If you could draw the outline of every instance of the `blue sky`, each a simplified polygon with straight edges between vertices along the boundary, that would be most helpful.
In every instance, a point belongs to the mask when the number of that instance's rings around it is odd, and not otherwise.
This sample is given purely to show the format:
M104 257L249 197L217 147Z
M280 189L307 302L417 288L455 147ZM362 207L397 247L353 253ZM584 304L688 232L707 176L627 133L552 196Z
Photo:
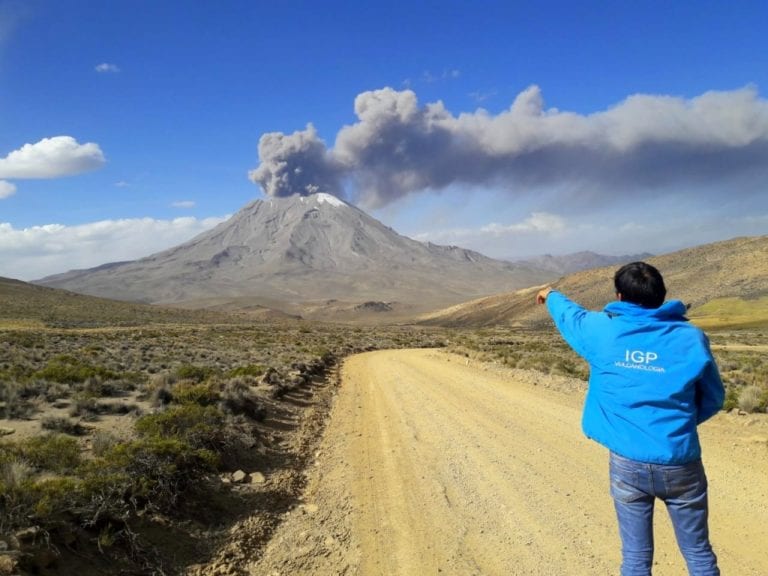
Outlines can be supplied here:
M665 251L745 234L764 234L768 228L768 34L768 4L761 2L339 2L0 0L0 275L29 280L75 268L140 257L185 241L219 222L253 199L319 189L345 197L401 233L423 240L466 246L499 258L591 250L614 254Z

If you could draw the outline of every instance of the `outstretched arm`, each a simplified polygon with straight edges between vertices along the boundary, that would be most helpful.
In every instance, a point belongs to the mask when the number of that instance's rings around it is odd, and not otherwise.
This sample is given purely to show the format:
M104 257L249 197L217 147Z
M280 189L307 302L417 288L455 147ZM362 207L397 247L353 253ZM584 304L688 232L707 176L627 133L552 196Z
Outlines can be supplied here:
M583 334L585 321L590 313L578 304L570 300L566 296L548 286L537 293L536 300L537 304L545 304L558 330L567 343L579 354L583 357L587 357L587 349Z

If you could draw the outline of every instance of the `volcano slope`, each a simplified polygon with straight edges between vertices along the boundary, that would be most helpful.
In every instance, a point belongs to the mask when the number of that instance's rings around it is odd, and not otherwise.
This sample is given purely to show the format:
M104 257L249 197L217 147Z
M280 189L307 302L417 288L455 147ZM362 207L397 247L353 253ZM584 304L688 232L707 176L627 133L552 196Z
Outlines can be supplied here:
M617 574L620 560L620 547L608 485L606 450L583 437L579 424L584 385L580 381L472 363L464 357L433 350L377 351L348 358L342 370L342 381L302 504L289 513L261 557L245 568L249 574L474 575L588 575ZM720 414L700 428L710 484L712 539L724 574L768 575L768 506L768 420L762 415ZM655 576L686 574L664 506L658 505L656 517Z

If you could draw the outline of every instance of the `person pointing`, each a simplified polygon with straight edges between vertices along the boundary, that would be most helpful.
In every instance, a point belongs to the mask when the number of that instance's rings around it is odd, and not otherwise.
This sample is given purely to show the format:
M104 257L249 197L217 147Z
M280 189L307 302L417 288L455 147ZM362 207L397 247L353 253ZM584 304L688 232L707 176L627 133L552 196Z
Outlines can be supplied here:
M658 499L664 502L671 519L678 544L691 576L714 576L720 574L715 553L710 543L708 521L708 484L702 461L697 426L717 413L723 407L724 389L706 334L685 319L686 306L678 300L665 301L666 289L661 272L645 262L633 262L620 268L614 275L616 301L609 303L602 312L589 311L549 286L537 292L536 302L546 306L560 334L571 348L588 362L590 369L589 383L582 416L582 427L585 435L609 449L610 490L616 511L622 547L621 576L646 576L651 574L654 550L653 527L654 503Z

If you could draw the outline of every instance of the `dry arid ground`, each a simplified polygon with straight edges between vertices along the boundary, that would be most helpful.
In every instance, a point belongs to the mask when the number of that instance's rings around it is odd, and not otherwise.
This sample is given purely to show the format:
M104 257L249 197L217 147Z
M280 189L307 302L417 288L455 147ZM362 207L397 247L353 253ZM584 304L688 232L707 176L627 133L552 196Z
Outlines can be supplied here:
M578 421L587 368L553 331L504 326L443 328L326 324L290 319L265 321L260 312L236 314L161 309L84 297L11 281L6 288L0 285L0 574L95 575L407 574L577 574L615 573L618 551L602 449L581 438ZM710 335L728 390L727 405L761 414L723 414L703 429L713 486L715 543L730 574L767 574L759 560L765 533L766 423L768 335L764 329L722 330ZM164 488L161 499L137 497L158 466L166 441L181 449L215 448L221 457L215 468L185 467L173 474L171 487L163 474L145 486ZM678 574L681 568L664 515L660 514L659 574ZM147 450L148 464L137 475L120 468L126 448ZM361 351L444 346L459 354L447 357L437 352L353 356ZM62 440L77 445L82 463L61 469L55 448ZM116 481L101 506L95 480ZM111 476L88 466L95 461L110 468ZM335 368L347 357L342 381Z
M343 327L300 322L211 324L179 324L114 327L108 314L93 318L96 328L45 327L22 322L0 323L0 574L26 574L94 576L104 574L179 574L192 564L209 574L210 559L232 532L248 536L226 555L229 574L257 554L285 511L294 508L304 486L307 461L326 421L337 360L352 353L383 347L441 345L438 333L409 328Z
M585 385L578 380L494 365L435 350L377 351L348 358L342 368L342 382L300 506L289 511L261 557L240 568L253 575L500 575L593 576L618 573L620 553L612 503L608 491L606 450L583 437L579 423ZM765 414L722 413L701 427L704 457L710 481L712 538L724 575L763 576L768 573L768 419ZM662 505L656 514L656 576L676 576L686 572Z

